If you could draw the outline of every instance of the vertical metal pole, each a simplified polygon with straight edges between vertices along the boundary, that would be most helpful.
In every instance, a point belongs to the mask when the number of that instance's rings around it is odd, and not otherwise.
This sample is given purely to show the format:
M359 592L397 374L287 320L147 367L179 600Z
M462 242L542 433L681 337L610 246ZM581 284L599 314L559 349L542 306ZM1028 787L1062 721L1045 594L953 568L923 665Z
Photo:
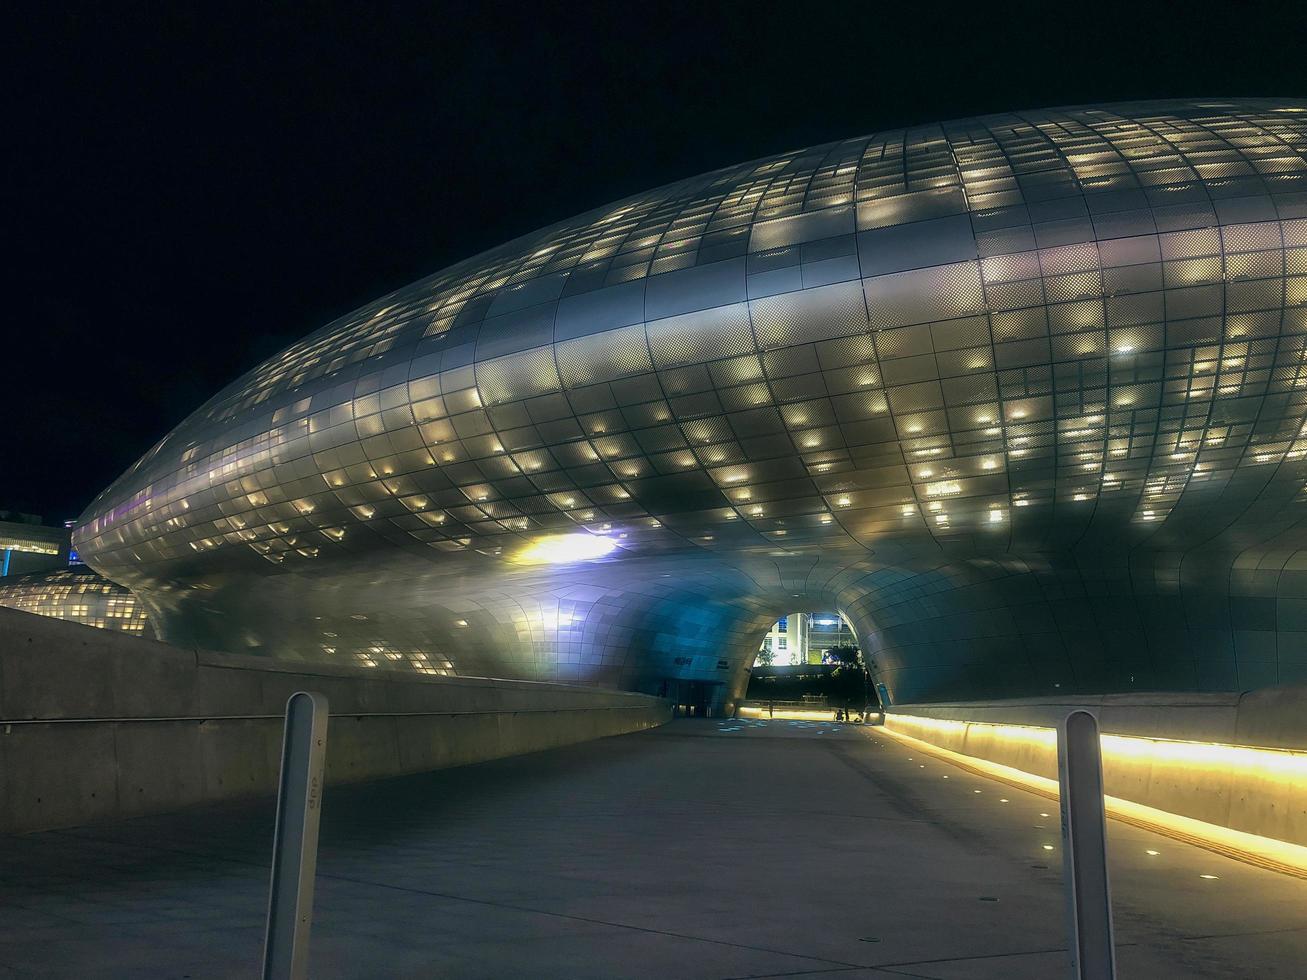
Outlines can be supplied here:
M1064 877L1073 973L1076 980L1114 980L1116 973L1113 926L1106 854L1105 809L1098 721L1089 711L1072 711L1058 728L1058 750Z
M308 975L308 957L327 733L328 701L322 693L296 692L287 702L275 830L268 914L262 975L265 980L304 980Z

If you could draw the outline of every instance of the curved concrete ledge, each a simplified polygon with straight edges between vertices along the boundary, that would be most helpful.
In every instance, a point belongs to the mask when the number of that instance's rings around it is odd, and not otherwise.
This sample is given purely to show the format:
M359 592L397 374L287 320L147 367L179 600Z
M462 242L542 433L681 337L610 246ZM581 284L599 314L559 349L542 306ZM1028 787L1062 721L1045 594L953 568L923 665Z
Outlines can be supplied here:
M275 789L285 701L293 691L309 689L326 693L331 705L327 766L328 783L350 782L455 766L653 727L670 719L670 704L650 696L558 684L279 664L266 659L197 652L0 608L0 833L26 832L163 811L206 802L272 793Z
M1120 695L1083 699L1034 699L1005 702L896 706L886 714L886 728L956 753L1057 780L1056 723L1077 707L1095 713L1102 729L1105 791L1111 796L1221 827L1307 846L1307 688L1295 687L1234 694L1190 695Z

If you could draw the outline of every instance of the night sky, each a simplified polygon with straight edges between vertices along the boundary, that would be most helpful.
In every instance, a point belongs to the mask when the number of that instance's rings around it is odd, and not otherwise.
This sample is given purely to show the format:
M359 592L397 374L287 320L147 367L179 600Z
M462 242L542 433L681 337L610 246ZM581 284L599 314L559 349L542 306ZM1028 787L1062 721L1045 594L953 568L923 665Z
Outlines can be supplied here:
M31 4L0 28L6 109L3 114L4 303L0 385L0 508L39 513L52 523L77 516L92 497L192 410L240 373L336 316L443 266L580 211L686 176L771 153L892 127L1009 109L1133 98L1242 95L1307 97L1304 4L1156 4L1113 9L1097 4L1016 4L614 3L401 4L277 11L222 5Z

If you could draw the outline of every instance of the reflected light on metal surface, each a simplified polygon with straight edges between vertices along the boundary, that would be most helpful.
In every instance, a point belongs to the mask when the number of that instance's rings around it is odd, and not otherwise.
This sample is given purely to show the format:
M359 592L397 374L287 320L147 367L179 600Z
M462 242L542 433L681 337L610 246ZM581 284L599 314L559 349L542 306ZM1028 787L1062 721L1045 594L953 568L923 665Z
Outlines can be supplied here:
M522 564L563 564L601 559L617 549L617 543L608 537L584 533L549 535L538 539L514 556L513 561Z

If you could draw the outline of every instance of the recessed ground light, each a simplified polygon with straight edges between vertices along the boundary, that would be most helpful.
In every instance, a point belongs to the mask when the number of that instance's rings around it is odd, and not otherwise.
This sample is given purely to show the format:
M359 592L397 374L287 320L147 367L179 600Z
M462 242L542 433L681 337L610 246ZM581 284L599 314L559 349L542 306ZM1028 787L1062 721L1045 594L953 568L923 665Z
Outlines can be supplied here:
M982 792L983 791L976 789L978 790L973 790L973 793L977 794L981 794Z
M999 802L1004 803L1009 803L1010 801L1006 798L1000 798Z
M1199 877L1203 879L1210 880L1219 880L1219 876L1208 874L1201 874Z
M1045 844L1041 846L1044 848L1042 849L1048 850L1050 851L1054 849L1054 846L1049 844Z
M1146 849L1146 853L1151 856L1157 856L1160 852L1156 850L1150 849Z

